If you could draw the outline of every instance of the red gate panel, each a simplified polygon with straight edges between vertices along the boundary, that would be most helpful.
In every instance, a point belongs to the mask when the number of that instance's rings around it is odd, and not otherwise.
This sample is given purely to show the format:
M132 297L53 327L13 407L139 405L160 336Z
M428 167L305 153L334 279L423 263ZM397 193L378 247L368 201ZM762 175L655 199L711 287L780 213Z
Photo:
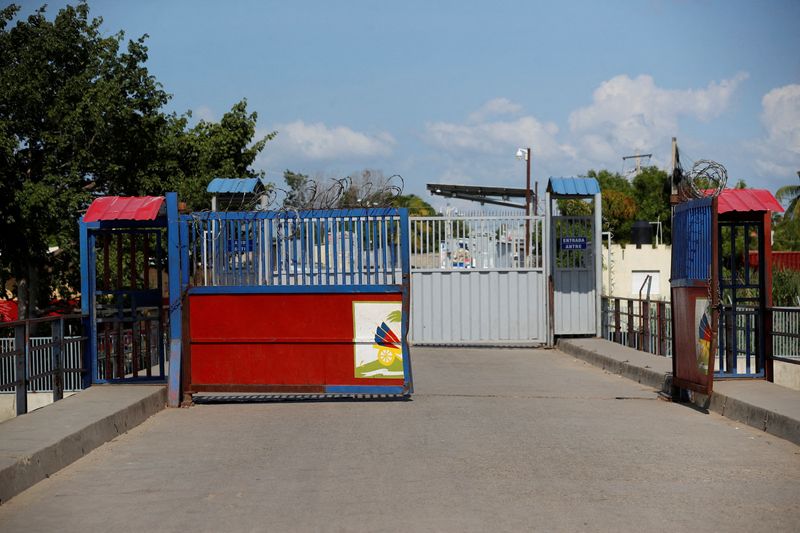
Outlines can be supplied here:
M326 392L331 385L348 386L403 386L404 378L356 377L356 345L372 345L376 341L361 338L356 342L354 330L354 302L396 302L400 306L403 297L401 293L315 294L190 294L188 298L188 339L191 356L187 392L216 391L289 391Z

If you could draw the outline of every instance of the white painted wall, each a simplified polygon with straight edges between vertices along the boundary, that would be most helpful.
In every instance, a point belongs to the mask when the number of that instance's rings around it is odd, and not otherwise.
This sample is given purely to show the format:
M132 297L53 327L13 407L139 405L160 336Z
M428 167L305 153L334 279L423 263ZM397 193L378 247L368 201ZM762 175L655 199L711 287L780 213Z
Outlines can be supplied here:
M2 393L0 396L0 422L16 417L16 393ZM52 392L42 392L40 393L28 393L27 397L28 409L28 413L53 403L53 397ZM63 398L66 398L76 393L74 392L64 392Z
M638 250L635 245L628 245L624 248L620 245L612 243L610 252L611 276L611 291L609 287L608 252L607 246L603 246L603 294L619 297L630 298L638 298L641 285L646 276L651 275L653 279L651 286L651 300L658 300L669 299L669 283L671 264L671 246L667 245L651 246L643 246Z

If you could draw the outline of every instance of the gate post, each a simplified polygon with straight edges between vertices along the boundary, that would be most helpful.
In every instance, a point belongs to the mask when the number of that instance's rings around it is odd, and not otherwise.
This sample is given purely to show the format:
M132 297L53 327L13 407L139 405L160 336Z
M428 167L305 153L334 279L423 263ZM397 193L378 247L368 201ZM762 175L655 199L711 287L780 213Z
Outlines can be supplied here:
M28 410L27 405L28 374L27 369L28 356L29 352L28 341L28 321L25 320L15 326L15 344L16 398L16 415L26 414Z
M552 245L552 201L549 186L545 194L545 227L543 248L549 251L548 252L544 267L545 276L547 287L546 309L547 323L547 346L554 346L554 329L555 325L554 308L554 293L553 270L553 265L556 255L555 251L550 249Z
M81 312L84 317L82 327L83 332L86 337L83 351L82 366L85 369L81 376L82 388L86 389L93 383L97 373L96 341L97 341L95 308L94 303L94 288L91 283L94 259L94 237L89 234L87 224L81 218L79 225L80 262L81 280Z
M181 245L179 235L179 218L177 193L169 191L166 195L168 246L168 268L169 276L168 280L169 302L170 332L170 353L168 387L168 406L173 407L179 407L181 396L181 338L182 330L181 307Z
M595 337L602 336L601 310L602 292L602 208L601 193L598 187L598 192L594 194L594 224L593 247L593 260L595 267L595 290L596 326Z

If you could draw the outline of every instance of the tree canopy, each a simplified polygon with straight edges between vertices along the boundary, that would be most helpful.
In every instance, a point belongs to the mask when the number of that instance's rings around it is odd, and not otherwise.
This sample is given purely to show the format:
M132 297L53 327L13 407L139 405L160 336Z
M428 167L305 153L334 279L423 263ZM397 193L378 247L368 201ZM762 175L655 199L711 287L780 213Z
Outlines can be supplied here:
M33 305L50 298L57 287L63 296L78 284L77 218L97 194L158 195L173 189L192 207L207 207L205 187L214 176L245 177L260 175L249 167L274 133L254 142L256 114L247 112L246 100L235 104L219 123L203 121L189 128L190 113L180 116L163 110L171 97L147 69L146 35L126 42L122 32L107 36L101 32L102 18L90 18L87 3L64 7L49 21L43 6L25 19L15 20L20 8L13 4L0 11L0 198L0 284L16 278L23 317L28 303L27 290ZM58 247L61 253L53 256L47 248Z
M670 242L671 238L670 224L671 216L669 203L671 188L668 174L656 167L645 167L630 181L622 175L605 170L589 170L586 175L597 179L602 193L603 231L612 231L615 242L628 243L631 239L631 230L634 220L644 220L650 222L661 221L664 242ZM570 215L585 215L591 213L591 206L583 201L563 200L558 203L562 213Z

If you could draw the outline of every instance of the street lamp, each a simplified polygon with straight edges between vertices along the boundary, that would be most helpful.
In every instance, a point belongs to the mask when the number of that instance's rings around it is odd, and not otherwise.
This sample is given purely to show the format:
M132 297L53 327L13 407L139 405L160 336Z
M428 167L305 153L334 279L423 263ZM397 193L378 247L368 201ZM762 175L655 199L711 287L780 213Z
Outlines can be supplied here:
M519 148L516 153L516 157L521 160L524 159L526 162L526 179L525 202L525 213L526 217L525 230L525 262L527 263L530 252L530 215L531 193L531 147L526 148Z

